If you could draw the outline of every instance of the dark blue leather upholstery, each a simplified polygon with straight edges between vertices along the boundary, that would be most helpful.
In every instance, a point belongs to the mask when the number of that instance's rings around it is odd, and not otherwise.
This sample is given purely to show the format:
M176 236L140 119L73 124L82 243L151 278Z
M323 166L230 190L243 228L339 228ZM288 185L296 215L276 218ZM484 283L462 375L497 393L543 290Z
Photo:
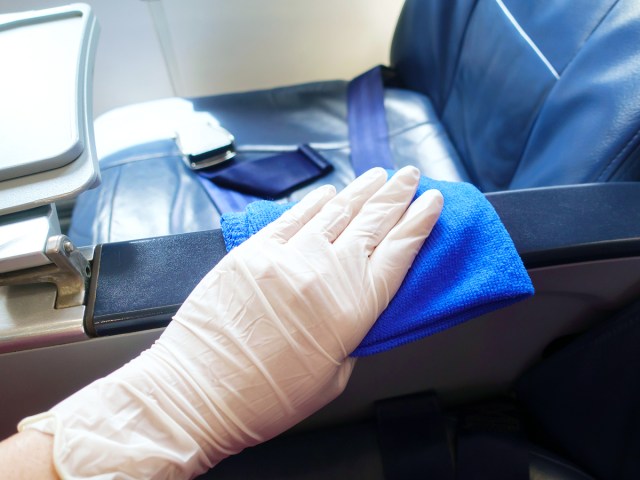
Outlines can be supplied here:
M593 0L577 4L571 1L535 2L524 0L464 0L460 1L408 1L401 16L392 48L392 62L408 88L428 95L451 138L473 181L484 191L640 178L640 163L636 161L640 120L640 50L635 47L640 39L640 12L635 1Z
M298 143L310 143L333 164L334 170L328 175L289 196L286 200L296 200L318 185L330 183L340 189L353 180L354 174L349 161L346 116L346 81L333 81L252 92L183 100L177 106L174 99L156 101L117 110L96 121L96 137L103 184L97 189L85 192L78 198L69 235L78 245L85 245L212 229L219 227L219 213L194 175L179 158L175 143L171 138L173 121L184 113L175 106L208 112L235 135L242 161L297 147ZM385 93L385 106L391 139L391 146L398 166L413 164L419 166L424 174L437 178L455 181L468 180L466 173L437 117L428 98L419 93L398 89L388 89ZM156 136L148 135L147 126L155 121ZM141 132L132 131L137 125Z
M446 180L470 180L484 191L518 189L555 185L640 179L640 74L640 10L633 0L588 0L577 4L568 0L533 2L526 0L407 0L396 30L390 59L405 89L388 89L385 98L392 148L398 166L414 163L427 175ZM79 197L70 234L80 244L94 243L216 228L219 215L193 176L176 157L170 141L155 145L153 154L141 161L136 150L115 152L119 159L102 158L104 186ZM345 82L337 81L189 100L196 111L207 111L235 135L245 160L310 141L336 166L333 174L291 196L294 200L319 183L331 182L340 188L353 179L346 140ZM136 144L135 137L122 119L133 113L123 109L96 126L96 139L116 137L120 129ZM162 101L148 106L162 111Z

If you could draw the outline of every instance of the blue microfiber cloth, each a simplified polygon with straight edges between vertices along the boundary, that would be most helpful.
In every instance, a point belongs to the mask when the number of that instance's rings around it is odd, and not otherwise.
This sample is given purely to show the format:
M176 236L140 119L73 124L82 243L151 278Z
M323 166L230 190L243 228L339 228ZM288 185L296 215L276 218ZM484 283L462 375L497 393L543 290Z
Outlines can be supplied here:
M418 195L431 188L441 190L445 200L441 216L419 253L395 297L352 355L363 356L378 353L447 329L470 319L531 296L534 290L531 281L510 237L492 206L480 191L470 184L437 181L422 177L418 189ZM259 201L249 205L245 212L222 215L221 226L227 249L231 250L278 217L291 206L267 201Z

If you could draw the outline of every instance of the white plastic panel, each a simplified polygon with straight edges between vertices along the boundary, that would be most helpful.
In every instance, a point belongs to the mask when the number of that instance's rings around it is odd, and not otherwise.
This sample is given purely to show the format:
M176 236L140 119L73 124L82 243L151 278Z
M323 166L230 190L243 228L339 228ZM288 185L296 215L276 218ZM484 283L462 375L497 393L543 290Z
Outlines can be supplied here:
M147 3L157 28L166 62L176 95L187 97L274 87L321 80L349 79L380 63L388 63L390 44L397 19L404 0L233 0L162 0Z
M84 148L80 134L80 117L82 113L76 85L77 66L81 49L82 12L72 11L61 14L43 17L33 17L0 24L0 57L5 73L0 81L0 103L3 107L0 117L0 131L5 133L0 149L0 181L53 169L67 164L79 157Z
M92 68L97 34L97 23L88 5L76 4L65 7L0 16L0 55L3 73L0 77L0 209L0 215L27 209L72 197L96 184L99 175L94 152L91 101Z

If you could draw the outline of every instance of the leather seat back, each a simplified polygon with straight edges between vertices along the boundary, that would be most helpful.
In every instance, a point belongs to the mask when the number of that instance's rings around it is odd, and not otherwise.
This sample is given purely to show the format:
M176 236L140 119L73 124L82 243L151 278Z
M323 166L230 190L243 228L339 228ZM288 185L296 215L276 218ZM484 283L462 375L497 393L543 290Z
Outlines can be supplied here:
M484 191L489 191L552 185L640 179L640 48L640 10L633 0L608 0L537 2L526 0L407 0L397 26L390 60L406 87L429 95L472 181Z

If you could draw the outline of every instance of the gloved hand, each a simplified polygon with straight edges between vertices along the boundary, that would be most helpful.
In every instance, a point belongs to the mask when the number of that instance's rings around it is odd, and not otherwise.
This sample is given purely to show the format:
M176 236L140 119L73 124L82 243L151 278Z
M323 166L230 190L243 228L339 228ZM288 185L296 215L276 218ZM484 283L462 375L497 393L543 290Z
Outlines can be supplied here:
M23 420L19 428L34 428L54 435L54 462L62 478L187 478L205 471L227 456L279 434L332 400L343 391L356 361L349 357L398 289L415 256L439 216L443 201L439 191L427 191L407 209L416 189L420 172L411 166L398 171L387 183L387 173L378 167L361 176L336 196L333 186L316 189L278 219L229 254L198 284L157 342L129 364L86 387L43 414Z

